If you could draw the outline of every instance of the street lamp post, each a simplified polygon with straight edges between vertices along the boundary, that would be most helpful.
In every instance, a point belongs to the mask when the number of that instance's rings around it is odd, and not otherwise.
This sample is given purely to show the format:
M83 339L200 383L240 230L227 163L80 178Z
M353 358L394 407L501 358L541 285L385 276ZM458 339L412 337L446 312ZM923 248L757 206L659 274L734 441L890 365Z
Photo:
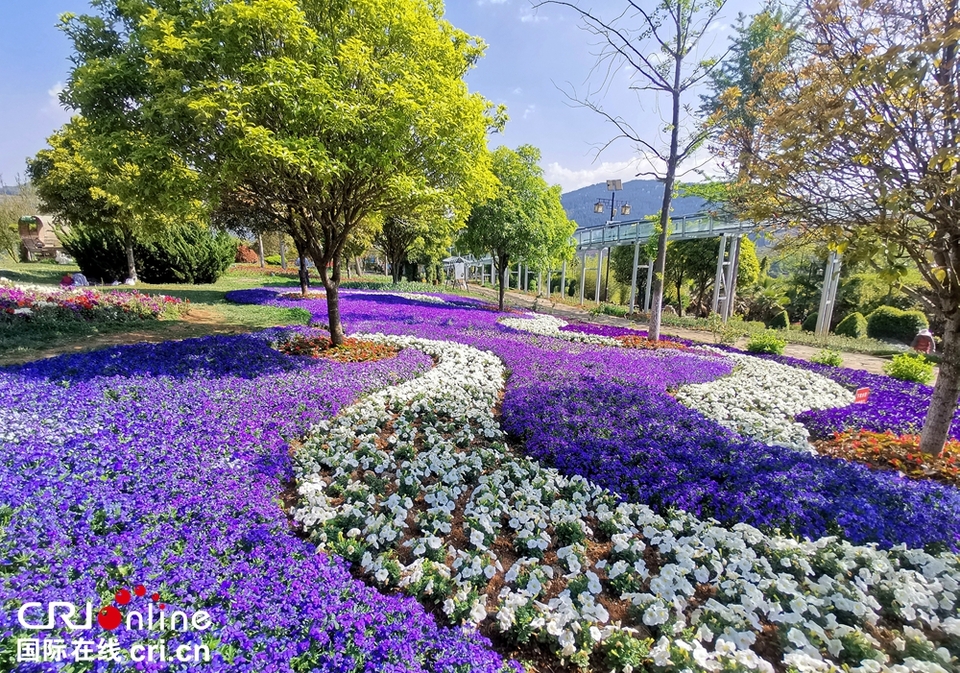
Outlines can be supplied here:
M616 191L622 190L622 181L618 179L606 181L608 191L612 192L609 199L610 205L610 217L607 223L608 226L614 223L614 219L616 215L616 202L615 204ZM603 214L606 209L606 203L608 199L603 198L599 198L594 207L594 212L598 214ZM604 301L608 299L607 295L609 284L610 253L607 256L607 267L604 284L605 284ZM630 215L631 207L629 203L622 202L619 209L622 216ZM598 267L597 283L600 283Z

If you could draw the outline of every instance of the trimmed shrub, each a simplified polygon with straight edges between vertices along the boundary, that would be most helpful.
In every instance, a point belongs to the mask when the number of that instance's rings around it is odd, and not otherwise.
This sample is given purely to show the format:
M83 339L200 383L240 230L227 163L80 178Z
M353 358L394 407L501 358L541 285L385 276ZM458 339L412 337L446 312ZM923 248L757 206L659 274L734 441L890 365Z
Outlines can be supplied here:
M927 384L933 379L933 364L929 362L920 353L903 353L896 356L883 367L885 373L893 378L906 381L910 381Z
M789 316L786 311L782 311L773 316L768 326L768 327L774 329L789 329Z
M774 330L767 330L754 334L750 339L746 347L749 352L758 353L764 353L782 355L787 342L782 338Z
M867 320L860 312L854 312L847 315L837 326L834 331L837 335L855 338L861 338L867 335Z
M843 359L841 354L839 351L828 349L823 349L815 355L810 358L811 362L828 366L839 367L843 365Z
M919 331L928 327L928 321L922 312L914 310L905 311L891 306L880 306L867 317L867 336L878 339L892 339L901 341L909 344Z
M281 259L279 255L268 255L270 256L265 256L264 261L266 265L281 266Z
M234 261L237 263L248 264L255 264L259 263L259 256L253 249L243 243L239 243L237 249Z
M225 232L215 233L203 226L184 225L167 229L151 242L135 241L134 255L138 276L144 282L157 284L170 283L198 284L215 282L234 261L237 251L234 241ZM75 260L88 279L104 282L121 281L127 277L126 255L120 236L112 231L95 228L74 227L62 242L64 247Z
M815 332L818 319L818 312L814 312L805 317L801 325L801 330L809 332Z
M113 232L94 227L81 227L73 226L68 231L59 234L62 245L69 255L74 258L81 271L90 282L109 283L113 281L122 281L128 277L126 257L121 237ZM137 258L137 248L135 244L134 249L135 261Z

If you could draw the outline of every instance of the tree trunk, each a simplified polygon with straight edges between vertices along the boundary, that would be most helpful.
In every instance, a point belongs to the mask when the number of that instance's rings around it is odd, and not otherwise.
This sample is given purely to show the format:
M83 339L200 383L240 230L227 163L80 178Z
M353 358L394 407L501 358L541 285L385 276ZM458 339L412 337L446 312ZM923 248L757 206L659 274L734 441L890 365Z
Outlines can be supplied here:
M960 311L947 320L943 341L943 352L941 357L939 374L923 428L919 447L922 452L929 454L940 454L948 437L950 428L954 418L960 393Z
M281 269L286 270L287 268L286 258L285 251L285 236L283 232L278 233L279 239L279 252L281 264Z
M392 283L397 284L402 280L403 264L403 258L393 255L389 256L391 268Z
M320 274L326 293L329 327L331 343L335 346L343 345L345 337L343 330L339 307L339 297L338 293L341 278L340 273L340 255L338 251L334 251L331 268L327 270L326 259L315 260L318 266Z
M258 246L259 262L260 268L265 268L265 262L264 255L262 234L258 236Z
M498 306L500 312L504 311L504 305L506 285L506 277L508 270L509 255L499 255L500 262L497 269L499 282L499 293ZM494 254L494 260L499 258Z
M138 281L136 266L135 261L133 244L134 242L132 233L128 231L124 231L124 243L128 272L128 278L136 282Z
M294 240L299 260L299 274L298 272L301 292L301 296L305 297L308 295L309 283L309 273L306 266L306 244L296 238Z

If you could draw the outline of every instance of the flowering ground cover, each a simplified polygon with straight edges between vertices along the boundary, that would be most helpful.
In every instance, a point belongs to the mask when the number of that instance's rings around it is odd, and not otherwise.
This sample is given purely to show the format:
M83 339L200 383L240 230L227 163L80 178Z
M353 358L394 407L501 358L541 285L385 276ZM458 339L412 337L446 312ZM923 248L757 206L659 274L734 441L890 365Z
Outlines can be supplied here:
M209 647L211 662L205 665L173 662L135 665L145 670L300 671L498 671L504 663L479 636L439 625L411 599L385 596L353 579L342 560L317 553L315 546L294 535L278 500L292 473L287 442L354 401L359 394L410 378L433 367L430 357L412 349L376 363L350 364L282 355L271 344L289 337L289 330L269 330L261 333L116 348L0 369L0 465L0 670L130 670L134 644L165 642L169 650L183 644ZM117 590L144 585L168 611L208 611L210 627L199 630L95 629L70 631L58 623L54 631L25 631L17 613L28 602L68 601L109 615L152 603ZM29 663L16 642L40 637L48 663ZM25 615L35 623L44 617L29 608Z
M731 371L733 362L714 353L699 355L681 351L644 351L606 346L617 343L613 336L573 334L552 317L529 320L532 333L507 327L523 319L473 309L471 300L442 296L447 304L370 293L356 296L346 291L342 310L347 329L455 341L495 353L509 370L502 408L504 428L523 441L526 454L559 469L564 475L581 475L633 502L648 504L661 513L677 507L701 517L713 517L727 525L743 522L768 531L779 530L812 538L839 534L856 543L876 542L885 547L901 544L955 548L960 545L960 492L951 487L905 479L893 473L740 437L699 412L685 407L666 392L686 385L709 382ZM264 289L231 293L236 301L276 302L274 292ZM306 301L301 304L321 323L326 317L325 302ZM571 333L568 341L557 334Z
M816 450L823 454L865 463L879 469L894 469L916 479L929 479L960 487L960 442L953 440L947 442L940 454L936 455L925 454L919 450L920 435L897 435L891 432L879 433L862 430L857 432L850 431L835 434L832 438L815 442Z
M451 618L499 631L512 643L538 642L577 665L594 670L630 670L651 664L658 670L774 671L774 663L798 671L879 671L944 673L956 659L960 622L955 617L960 566L955 556L936 557L903 549L888 553L827 538L802 544L739 524L729 530L676 510L661 517L644 505L622 502L582 477L567 478L509 450L492 410L505 377L502 362L491 354L448 341L370 335L363 337L422 350L438 360L438 366L419 379L387 388L348 408L332 421L319 424L296 458L301 501L295 515L321 546L349 557L377 585L400 588L441 609Z
M804 424L814 439L825 439L837 432L864 429L876 432L892 431L897 434L920 433L932 393L932 387L859 370L818 364L784 356L765 355L760 357L818 373L837 382L851 390L867 387L871 389L867 403L838 408L802 413L797 416L797 421ZM958 412L951 427L950 438L960 439L960 412Z
M847 406L853 402L855 396L837 383L816 373L726 350L727 357L733 358L738 365L731 375L718 380L696 385L685 386L676 393L678 400L744 437L754 438L766 444L789 447L802 451L810 451L808 430L803 425L794 421L795 415L808 410L821 410Z
M165 315L176 315L185 303L181 299L163 295L148 295L134 291L124 292L103 292L93 289L43 289L36 287L26 288L0 284L0 323L22 324L28 322L89 321L124 321L160 318Z

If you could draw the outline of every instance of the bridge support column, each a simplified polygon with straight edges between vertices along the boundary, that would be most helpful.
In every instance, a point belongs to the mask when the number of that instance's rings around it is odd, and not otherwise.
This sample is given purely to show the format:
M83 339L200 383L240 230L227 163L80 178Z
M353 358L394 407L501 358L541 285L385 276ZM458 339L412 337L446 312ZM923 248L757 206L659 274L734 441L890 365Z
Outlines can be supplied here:
M598 251L597 262L595 293L595 303L600 304L600 295L601 273L604 249L602 248Z
M727 244L727 233L721 236L720 242L717 267L715 275L715 279L714 288L711 306L711 312L716 313L719 309L719 304L721 295L722 285L724 281L724 269Z
M585 286L586 268L586 264L587 254L585 251L580 258L581 264L581 272L579 288L580 293L579 302L581 306L584 304Z
M818 337L826 337L829 333L839 281L840 269L840 256L836 251L831 251L828 257L824 275L824 279L815 332Z
M740 237L737 235L731 235L730 247L726 272L725 290L723 300L721 307L721 316L725 322L732 317L735 305L735 300L737 281L737 272L739 264L740 242Z
M652 305L652 287L653 275L655 264L655 260L653 259L648 260L647 272L647 276L645 290L644 310L647 314L651 311Z
M629 312L633 313L634 311L636 295L636 289L638 269L640 245L640 241L636 240L634 247L634 252L630 295L629 306Z

